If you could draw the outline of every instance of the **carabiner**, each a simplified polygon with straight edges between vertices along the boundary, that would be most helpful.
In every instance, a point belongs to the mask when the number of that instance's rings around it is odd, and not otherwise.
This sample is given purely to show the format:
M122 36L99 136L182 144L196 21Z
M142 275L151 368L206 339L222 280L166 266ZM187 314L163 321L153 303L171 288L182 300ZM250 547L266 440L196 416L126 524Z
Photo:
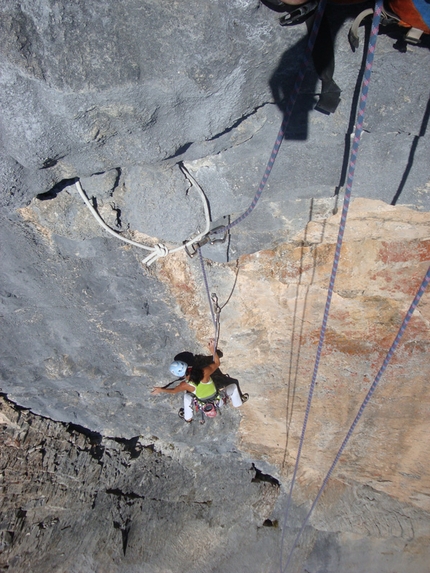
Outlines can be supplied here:
M318 5L318 0L311 0L305 4L296 7L290 11L285 14L280 20L281 26L290 26L300 24L307 20L315 11Z

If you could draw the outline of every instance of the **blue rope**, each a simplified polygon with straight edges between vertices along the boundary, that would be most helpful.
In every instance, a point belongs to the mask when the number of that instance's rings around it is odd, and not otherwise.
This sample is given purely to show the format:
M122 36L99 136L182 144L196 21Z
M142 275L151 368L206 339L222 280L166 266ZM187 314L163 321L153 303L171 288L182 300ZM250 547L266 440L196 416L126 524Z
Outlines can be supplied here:
M312 29L297 77L285 111L283 120L263 176L251 204L245 212L227 226L221 229L216 233L225 233L248 217L254 209L261 196L270 175L288 126L291 117L292 111L298 96L307 69L311 60L312 52L316 39L326 4L326 0L321 0L318 7Z
M353 422L350 427L344 440L333 462L309 511L295 540L286 564L285 571L290 561L292 554L297 543L307 524L309 519L327 484L329 479L343 452L351 436L375 390L396 349L413 314L430 281L430 266L425 276L395 338L384 360L382 365L361 405L359 410Z
M286 571L291 557L292 551L284 569L282 565L282 554L289 509L291 503L292 493L295 482L302 449L314 391L326 330L330 308L339 261L349 206L361 134L363 129L364 113L367 101L368 91L374 57L375 47L378 34L380 18L384 0L377 0L373 18L363 82L355 133L351 151L348 175L334 259L320 334L313 374L310 386L298 451L284 517L280 560L281 572Z

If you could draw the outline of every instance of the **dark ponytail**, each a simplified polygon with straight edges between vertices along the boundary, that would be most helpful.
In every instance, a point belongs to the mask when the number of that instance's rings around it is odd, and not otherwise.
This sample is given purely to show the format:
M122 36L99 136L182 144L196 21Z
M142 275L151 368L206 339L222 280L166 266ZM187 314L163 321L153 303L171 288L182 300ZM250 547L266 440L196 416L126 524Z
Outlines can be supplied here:
M200 368L193 367L191 372L190 375L190 381L195 383L198 384L200 383L204 376L203 370Z

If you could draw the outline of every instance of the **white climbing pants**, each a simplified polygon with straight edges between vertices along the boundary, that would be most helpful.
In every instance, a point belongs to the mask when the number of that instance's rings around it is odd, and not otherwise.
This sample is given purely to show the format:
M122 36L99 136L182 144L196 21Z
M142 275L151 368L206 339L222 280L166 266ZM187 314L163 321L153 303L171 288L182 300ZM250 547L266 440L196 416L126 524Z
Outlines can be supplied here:
M185 392L184 395L184 418L187 422L188 421L192 420L193 416L193 407L192 409L193 396L191 393Z
M242 404L242 400L236 384L229 384L225 389L226 395L230 398L231 402L234 407L240 407Z
M231 402L234 407L240 407L242 404L242 400L236 384L230 384L224 389ZM186 392L184 395L184 419L189 422L193 417L193 410L192 406L193 400L193 394Z

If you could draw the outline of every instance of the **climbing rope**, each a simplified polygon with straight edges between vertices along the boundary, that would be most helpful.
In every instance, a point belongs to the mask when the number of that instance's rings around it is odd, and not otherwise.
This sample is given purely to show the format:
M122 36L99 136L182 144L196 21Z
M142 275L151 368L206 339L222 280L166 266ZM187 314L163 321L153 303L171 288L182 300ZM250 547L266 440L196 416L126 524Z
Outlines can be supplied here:
M205 216L205 229L196 236L178 247L171 249L162 244L158 244L153 247L127 239L109 227L103 220L91 203L78 180L75 185L80 195L94 217L101 227L114 237L128 244L152 252L141 262L149 266L160 258L187 248L197 243L210 232L210 217L208 201L201 187L188 171L183 165L179 165L181 170L192 186L196 188L201 198Z
M217 349L219 330L219 314L220 310L215 313L214 308L214 301L212 300L209 288L206 271L205 270L204 261L200 247L198 247L199 258L201 266L205 287L210 309L212 321L214 326L215 335L214 340L215 341L214 348L214 352L213 356L215 357ZM216 296L217 295L211 295Z
M284 573L287 569L289 564L294 550L308 522L310 517L324 490L332 473L340 458L351 436L375 390L393 355L415 310L421 299L430 281L430 266L420 286L393 342L383 362L381 367L360 407L358 412L347 433L329 470L326 475L314 501L296 537L286 563Z
M287 519L301 454L312 400L326 331L327 324L337 271L350 201L358 150L363 127L364 113L367 101L368 90L373 64L376 43L383 4L383 0L376 0L369 42L365 69L354 138L352 144L348 175L339 229L332 270L330 278L327 297L316 355L315 363L306 406L304 420L294 469L287 502L283 524L280 558L280 572L286 571L288 562L284 570L282 563L282 557Z
M315 18L295 84L284 113L284 117L261 182L251 204L245 212L230 224L213 231L214 235L225 233L248 217L257 205L271 172L286 132L297 97L311 59L313 49L326 5L326 0L321 0L316 11ZM77 190L99 224L108 232L120 240L137 247L152 252L141 262L149 266L160 258L197 244L210 232L210 218L208 202L201 187L184 166L180 165L181 170L193 186L197 188L202 199L206 220L206 226L204 231L177 248L169 249L164 245L160 244L151 247L126 239L106 225L100 216L91 204L78 181L76 184Z
M322 17L326 6L326 0L321 0L316 11L313 25L294 86L284 113L284 117L263 176L253 199L250 205L246 211L231 223L215 232L216 233L226 232L241 222L253 212L261 196L270 175L291 118L292 111L297 99L304 78L312 56L312 52L320 26Z

